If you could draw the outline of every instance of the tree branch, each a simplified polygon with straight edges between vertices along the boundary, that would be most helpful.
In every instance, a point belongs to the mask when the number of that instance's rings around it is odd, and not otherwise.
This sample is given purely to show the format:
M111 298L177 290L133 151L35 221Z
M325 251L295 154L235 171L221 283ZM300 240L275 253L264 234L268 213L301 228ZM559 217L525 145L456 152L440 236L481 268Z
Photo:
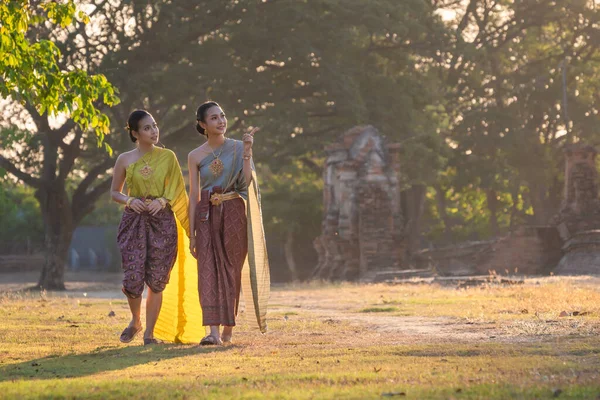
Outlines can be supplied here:
M59 128L53 132L53 136L54 134L61 142L59 147L64 148L69 145L61 141L77 126L73 120L69 119Z
M77 158L81 151L80 144L81 146L81 139L83 135L83 129L78 129L73 140L70 144L63 146L63 157L59 164L59 172L58 179L62 181L66 179L74 164Z
M48 122L48 118L40 114L34 106L29 103L25 104L25 108L30 115L37 127L39 133L46 133L51 131L51 129Z
M300 160L306 167L319 176L323 173L323 167L314 162L313 160L307 157L301 157Z
M0 166L6 170L14 176L30 186L37 188L41 188L42 185L40 180L31 176L31 175L20 170L7 159L4 156L0 155Z
M82 219L95 208L95 204L102 194L106 193L111 187L112 177L108 177L91 190L90 192L84 195L80 202L77 203L73 202L72 207L73 217L77 224Z
M87 175L80 183L74 193L72 202L74 206L79 204L84 203L87 196L88 189L98 177L102 173L112 166L113 160L112 158L106 157L102 162L94 167L89 171Z

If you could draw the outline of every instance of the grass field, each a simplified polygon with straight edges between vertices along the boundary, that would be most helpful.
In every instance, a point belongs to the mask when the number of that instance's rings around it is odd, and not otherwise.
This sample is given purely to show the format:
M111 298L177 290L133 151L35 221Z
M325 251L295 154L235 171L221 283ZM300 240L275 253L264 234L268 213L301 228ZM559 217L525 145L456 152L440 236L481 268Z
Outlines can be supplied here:
M0 295L0 398L130 398L139 399L204 398L349 399L422 398L459 399L553 398L600 399L600 278L545 278L528 280L522 285L500 286L492 285L463 289L433 285L400 285L308 284L277 287L273 290L268 334L262 335L244 319L235 333L233 345L215 348L181 345L143 346L139 337L129 345L122 345L117 338L130 319L126 302L121 296L102 299L59 293L4 293Z

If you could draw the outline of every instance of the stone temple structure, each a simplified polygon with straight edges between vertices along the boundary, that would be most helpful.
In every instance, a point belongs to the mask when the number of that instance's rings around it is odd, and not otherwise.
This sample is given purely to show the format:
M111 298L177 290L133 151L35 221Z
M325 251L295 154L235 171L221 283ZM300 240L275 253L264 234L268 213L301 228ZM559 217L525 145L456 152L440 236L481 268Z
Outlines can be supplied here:
M564 243L562 250L564 254L555 271L558 274L600 274L600 200L598 196L598 174L595 162L597 152L593 146L580 144L574 144L565 148L565 173L564 196L560 211L555 217L552 222L557 228L559 234Z
M358 126L342 134L337 142L327 147L323 176L324 188L324 211L321 235L313 241L318 255L318 264L312 277L325 279L375 281L392 277L427 276L421 274L450 275L487 275L491 270L499 273L544 274L600 274L600 205L597 168L595 162L597 153L593 146L578 143L565 147L565 178L563 200L560 210L546 226L521 226L506 236L479 242L472 242L441 248L420 250L409 270L403 258L406 253L405 226L400 180L400 145L388 144L373 126Z
M324 170L324 219L322 225L322 235L315 239L314 245L319 257L318 265L313 276L320 278L350 280L365 279L382 269L396 268L400 266L403 252L402 241L402 232L403 220L401 207L399 177L399 145L388 144L373 126L358 126L341 135L340 140L326 148L327 157Z

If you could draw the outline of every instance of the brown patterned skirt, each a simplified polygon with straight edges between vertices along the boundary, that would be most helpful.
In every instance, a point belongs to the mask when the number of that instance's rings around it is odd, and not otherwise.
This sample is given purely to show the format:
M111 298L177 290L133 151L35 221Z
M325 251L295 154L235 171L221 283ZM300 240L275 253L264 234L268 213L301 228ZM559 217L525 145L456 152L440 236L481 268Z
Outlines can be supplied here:
M162 292L169 281L169 276L175 262L177 253L177 227L174 215L170 208L165 208L153 216L146 212L139 214L127 207L124 212L118 229L117 240L122 255L122 267L124 271L123 290L126 295L131 298L137 298L142 295L145 282L154 293Z
M210 194L207 190L201 192L201 199L196 208L195 222L199 288L200 299L203 315L203 326L235 326L235 319L239 302L242 268L248 249L246 209L244 200L240 198L225 201L219 205L212 205L209 201ZM214 187L212 193L223 193L220 187Z

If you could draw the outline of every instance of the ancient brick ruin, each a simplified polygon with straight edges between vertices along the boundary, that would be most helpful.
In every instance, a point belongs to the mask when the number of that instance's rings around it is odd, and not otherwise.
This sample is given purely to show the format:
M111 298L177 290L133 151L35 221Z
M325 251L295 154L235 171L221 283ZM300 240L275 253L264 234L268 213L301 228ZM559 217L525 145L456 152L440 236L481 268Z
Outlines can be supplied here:
M402 221L399 180L400 166L398 145L386 144L383 138L373 126L358 126L344 133L338 142L326 147L327 158L324 170L324 218L322 226L322 235L315 239L314 244L319 257L318 265L315 271L315 277L347 280L366 279L376 271L387 268L396 268L400 266L403 252L402 243Z
M575 144L565 148L565 174L564 197L560 211L553 221L564 243L563 250L564 254L556 269L557 274L600 274L600 199L598 199L598 175L595 162L597 151L591 145Z
M401 206L399 144L388 144L373 126L358 126L341 135L340 140L326 148L327 157L324 170L324 216L321 235L313 242L319 258L314 277L327 279L358 280L379 280L426 273L444 275L482 275L494 270L498 273L547 274L553 272L559 274L600 274L600 200L598 196L598 175L595 163L596 151L593 147L580 144L570 145L565 150L565 174L564 199L560 210L547 226L524 226L503 237L490 240L421 251L410 264L417 270L408 270L403 260L406 245L404 221Z

